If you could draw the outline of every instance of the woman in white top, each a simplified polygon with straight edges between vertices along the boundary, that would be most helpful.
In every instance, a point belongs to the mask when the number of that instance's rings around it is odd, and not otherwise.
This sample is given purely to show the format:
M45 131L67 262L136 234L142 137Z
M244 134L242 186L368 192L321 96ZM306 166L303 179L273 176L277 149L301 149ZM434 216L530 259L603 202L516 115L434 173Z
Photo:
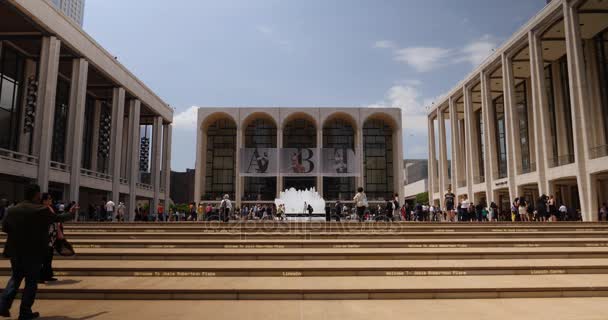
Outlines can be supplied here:
M528 207L526 202L522 200L520 200L518 210L520 217L520 221L530 221L528 215Z
M355 195L353 199L355 203L358 218L359 222L363 222L363 219L365 211L368 206L368 201L365 193L364 192L364 188L360 187L357 190L357 194Z

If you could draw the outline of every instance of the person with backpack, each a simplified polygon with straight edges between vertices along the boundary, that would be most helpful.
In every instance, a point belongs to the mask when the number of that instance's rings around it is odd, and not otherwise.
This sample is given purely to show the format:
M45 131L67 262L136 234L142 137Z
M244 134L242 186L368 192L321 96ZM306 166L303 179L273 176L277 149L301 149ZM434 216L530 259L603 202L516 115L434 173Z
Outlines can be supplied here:
M229 194L225 194L220 204L220 213L219 211L220 220L224 222L228 222L230 215L231 210L232 208L232 204L229 198Z
M363 188L359 187L356 194L353 199L354 203L355 201L356 210L359 222L363 222L364 216L366 209L369 205L368 200Z

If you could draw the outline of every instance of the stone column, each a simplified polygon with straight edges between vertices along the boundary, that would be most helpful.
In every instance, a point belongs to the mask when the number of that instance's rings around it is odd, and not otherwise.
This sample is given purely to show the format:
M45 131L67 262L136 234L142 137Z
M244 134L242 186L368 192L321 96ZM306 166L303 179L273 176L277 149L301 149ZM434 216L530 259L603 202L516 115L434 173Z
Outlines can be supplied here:
M237 125L236 137L235 168L235 182L236 180L235 189L235 198L236 206L240 207L244 190L243 185L243 179L240 174L240 168L241 158L240 160L241 149L243 146L243 132L241 128L240 121Z
M457 192L458 190L458 181L460 178L460 163L461 159L460 158L461 150L459 149L461 145L460 136L460 132L458 124L459 123L457 110L456 103L451 96L449 99L449 111L451 131L451 156L452 160L451 165L451 184L453 193L458 196Z
M529 42L532 97L533 119L535 131L536 158L535 158L537 170L539 194L549 194L549 185L546 179L546 169L548 166L549 156L552 155L552 148L550 128L548 122L547 98L545 88L544 64L540 36L536 33L532 31L528 33Z
M117 204L119 203L120 191L122 148L124 114L125 92L124 88L118 87L113 89L112 106L111 147L110 145L110 168L112 176L112 201Z
M36 111L34 145L34 150L36 150L39 158L37 181L40 186L42 192L48 192L49 175L52 145L56 90L57 85L59 61L61 42L56 38L52 36L42 38L38 79L38 97Z
M498 165L496 149L496 135L494 123L495 113L492 103L491 89L489 75L485 70L480 73L481 81L482 113L484 117L484 138L484 156L485 169L486 197L489 204L492 199L492 185L494 178L494 173Z
M197 138L196 154L195 171L195 179L193 200L197 204L201 201L202 191L205 166L203 154L204 147L204 139L203 130L201 124L200 118L198 118L196 130Z
M80 176L80 172L82 160L82 143L84 132L84 119L86 104L86 95L88 71L88 63L85 59L79 58L73 60L72 66L71 87L69 105L70 114L69 115L68 126L67 147L66 149L68 153L67 158L71 167L69 194L69 200L79 202Z
M439 171L438 176L439 186L438 190L439 194L440 207L444 208L443 198L442 194L444 194L447 189L448 171L447 164L448 166L447 153L446 132L445 119L445 115L444 111L438 107L437 114L439 128L438 132L439 136Z
M393 183L394 187L394 192L399 194L398 200L400 204L404 204L404 193L403 195L404 187L404 171L403 140L402 142L403 133L401 121L399 119L399 126L394 130L393 139L393 148L394 152L393 157L393 165L394 179Z
M358 163L360 175L356 180L357 185L356 188L362 187L365 188L365 177L364 154L364 145L363 128L363 124L359 117L359 119L356 130L355 142L356 156Z
M429 197L429 202L433 204L434 198L434 193L435 186L437 182L436 168L436 155L434 122L435 113L431 113L428 117L428 125L429 147L429 158L428 167L429 175L428 179Z
M152 160L151 171L153 190L153 198L151 212L155 212L159 204L160 197L161 163L162 129L162 124L163 120L161 116L155 116L153 121L152 138L152 155L151 153Z
M505 124L506 134L507 138L506 142L507 152L507 170L509 193L510 199L514 199L517 193L516 186L516 177L518 173L517 167L521 164L521 147L518 147L520 139L519 138L518 119L515 102L515 90L513 70L513 65L511 59L507 55L503 53L501 58L502 60L504 102Z
M465 116L465 138L467 139L466 146L467 158L468 160L466 164L466 174L468 198L472 200L473 196L472 187L474 183L474 177L477 171L477 157L478 159L477 150L478 150L477 141L474 136L476 131L474 127L475 120L474 119L471 87L465 86L463 88L463 93Z
M316 142L317 150L316 154L317 164L317 170L316 179L317 191L321 197L324 197L323 178L321 164L321 151L323 147L323 133L322 124L319 124L319 128L317 130L317 144Z
M577 10L573 5L565 1L563 5L568 67L570 88L570 97L572 109L572 122L575 160L577 168L577 181L582 213L584 221L593 221L597 220L597 202L593 202L591 194L592 186L591 179L586 169L586 163L589 158L589 135L587 126L590 122L590 116L588 113L588 92L585 69L585 65L579 17Z
M171 165L171 158L172 128L172 124L165 124L163 130L163 155L163 167L162 171L164 176L163 183L164 181L164 194L165 196L164 201L167 212L171 201L170 194Z
M128 160L127 173L129 181L129 203L127 208L128 212L129 221L134 221L134 211L136 207L137 191L137 186L139 175L140 127L140 112L141 104L140 100L133 99L129 101L129 129L128 151Z
M278 169L277 178L276 176L277 181L276 185L277 187L276 194L276 198L280 198L280 192L284 191L283 187L284 183L283 182L283 178L281 174L281 165L282 167L281 160L282 160L280 154L281 149L283 146L283 130L280 123L278 124L277 133L277 157L278 161L277 162L279 170Z

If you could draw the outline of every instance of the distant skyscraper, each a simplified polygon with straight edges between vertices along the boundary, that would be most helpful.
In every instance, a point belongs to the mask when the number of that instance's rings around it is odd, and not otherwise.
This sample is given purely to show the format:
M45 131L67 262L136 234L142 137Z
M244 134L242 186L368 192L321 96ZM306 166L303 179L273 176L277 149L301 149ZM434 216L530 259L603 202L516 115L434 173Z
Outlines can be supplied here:
M74 20L78 24L82 27L83 25L84 12L85 0L51 0L51 3L55 5L59 9L67 16Z

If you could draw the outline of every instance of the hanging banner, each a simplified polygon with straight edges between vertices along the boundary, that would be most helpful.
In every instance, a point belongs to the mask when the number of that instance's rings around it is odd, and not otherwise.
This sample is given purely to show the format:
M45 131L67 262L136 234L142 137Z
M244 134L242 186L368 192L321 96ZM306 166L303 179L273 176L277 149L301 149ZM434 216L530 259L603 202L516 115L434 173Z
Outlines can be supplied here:
M321 154L322 172L323 176L348 177L355 177L360 175L359 167L355 152L353 149L347 148L323 148Z
M240 176L260 177L277 176L278 174L278 153L276 148L242 148L240 154Z
M281 174L284 176L315 176L319 170L319 157L318 153L319 149L313 148L282 148L280 151Z

